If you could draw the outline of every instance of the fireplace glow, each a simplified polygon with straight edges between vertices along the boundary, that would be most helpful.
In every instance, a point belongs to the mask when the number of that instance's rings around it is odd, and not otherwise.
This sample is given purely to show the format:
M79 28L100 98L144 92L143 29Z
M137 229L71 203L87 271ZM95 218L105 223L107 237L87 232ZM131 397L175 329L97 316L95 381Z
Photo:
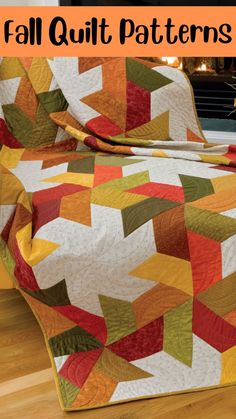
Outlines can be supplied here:
M171 66L174 66L175 64L178 60L178 58L176 57L161 57L162 61Z
M198 71L206 72L207 70L207 65L204 63L203 63L199 66Z

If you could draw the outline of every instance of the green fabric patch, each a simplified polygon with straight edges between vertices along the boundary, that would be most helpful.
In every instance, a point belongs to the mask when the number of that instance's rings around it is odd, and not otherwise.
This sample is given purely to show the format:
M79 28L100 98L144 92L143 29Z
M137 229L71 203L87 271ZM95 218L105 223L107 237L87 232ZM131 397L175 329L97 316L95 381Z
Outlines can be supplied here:
M129 145L133 146L138 145L136 146L141 146L146 147L153 144L153 141L149 141L148 139L136 138L134 136L130 135L129 137L111 137L111 140L116 143L121 144ZM127 135L131 133L130 132L127 132ZM131 132L132 135L132 130Z
M126 58L126 64L127 80L131 81L149 91L152 92L173 82L173 81L159 73L147 67L141 63L136 61L131 58Z
M136 325L135 316L133 312L131 303L129 302L101 295L100 294L99 298L101 306L106 323L108 334L106 345L110 344L130 334L136 330Z
M234 273L221 280L206 290L200 293L197 297L197 299L211 310L221 317L223 317L227 314L236 310L236 273Z
M60 390L64 405L67 408L69 408L79 393L80 391L81 390L70 382L59 375L58 375Z
M219 214L213 212L192 207L189 205L185 205L185 215L186 227L191 230L197 233L216 241L221 242L225 241L230 237L236 234L236 219Z
M122 190L128 190L136 187L137 186L150 182L149 173L148 171L144 171L136 174L131 175L121 178L110 181L97 187L96 189L100 189L111 188Z
M157 198L151 197L140 202L122 209L122 214L124 233L125 237L126 237L142 225L153 218L155 216L163 212L176 207L180 205L179 203Z
M2 107L4 114L5 119L8 127L11 132L22 145L26 147L31 143L31 131L32 133L34 123L30 120L22 110L15 104L11 104L7 105L2 105Z
M56 137L58 128L56 124L50 119L46 111L40 102L37 111L37 113L35 122L32 122L20 108L16 104L4 105L2 106L5 118L7 124L9 129L12 133L20 142L24 147L29 148L33 148L36 144L37 146L50 144L54 142Z
M68 107L68 103L65 98L60 88L52 91L40 93L38 97L41 103L47 112L47 113L51 113L65 111Z
M40 103L38 107L35 124L34 124L32 132L31 131L30 143L28 146L34 147L35 143L37 146L50 144L54 142L57 134L58 128L58 126L49 118L48 114L45 110L41 103Z
M85 352L96 349L100 348L103 346L96 338L80 327L77 326L49 339L49 344L51 348L54 357L72 354L75 352Z
M185 202L189 202L197 200L204 197L215 193L212 185L211 180L199 177L190 176L186 175L179 175L181 181L184 189L185 201Z
M104 166L121 167L126 166L142 162L144 160L136 159L132 159L125 157L127 156L122 157L118 157L113 155L101 156L97 155L95 161L97 166L98 165Z
M180 306L169 311L164 317L164 345L163 347L164 351L179 361L190 367L191 367L192 363L193 340L192 335L192 300L190 300Z
M86 158L80 159L72 161L69 162L67 171L69 172L76 173L84 173L93 174L94 172L95 157L88 157Z
M13 258L12 257L7 245L0 235L0 256L9 274L12 278L14 278L15 262Z
M71 304L68 296L66 282L67 281L63 280L51 287L46 289L42 289L37 291L33 291L26 289L24 291L36 299L49 306L49 307L58 306L70 305Z

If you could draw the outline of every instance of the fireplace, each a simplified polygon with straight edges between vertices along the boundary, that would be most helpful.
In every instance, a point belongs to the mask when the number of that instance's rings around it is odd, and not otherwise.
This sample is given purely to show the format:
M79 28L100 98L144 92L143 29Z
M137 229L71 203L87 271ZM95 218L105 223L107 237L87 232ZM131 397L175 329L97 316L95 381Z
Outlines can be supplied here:
M186 72L189 77L193 87L198 115L203 118L231 119L236 120L236 58L232 57L192 57L188 58L172 57L160 57L156 59L152 59L158 63L163 63L180 69Z
M192 1L186 0L61 0L59 5L72 6L85 6L89 5L94 6L235 6L235 0L190 0Z

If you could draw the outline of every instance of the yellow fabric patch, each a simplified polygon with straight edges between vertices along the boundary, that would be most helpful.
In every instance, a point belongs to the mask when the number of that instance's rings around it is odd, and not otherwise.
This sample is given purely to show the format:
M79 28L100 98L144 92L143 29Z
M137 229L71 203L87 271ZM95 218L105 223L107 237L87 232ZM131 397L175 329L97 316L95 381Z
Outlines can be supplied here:
M111 188L96 188L92 190L92 195L91 202L94 204L100 205L112 208L116 208L121 210L129 206L137 204L149 198L146 196L135 194L130 193L110 187Z
M24 152L24 149L11 149L3 145L3 146L0 152L0 161L3 166L9 169L11 168L15 168L18 164Z
M236 346L234 346L222 354L222 370L221 379L220 383L223 384L234 382L236 381Z
M153 150L152 156L155 157L168 157L168 155L162 151L160 150L155 150L154 152Z
M88 135L88 134L81 131L78 131L80 130L74 128L69 125L67 125L65 129L65 131L73 137L80 141L84 142L84 141Z
M216 179L211 179L211 180L214 190L216 193L224 190L230 189L234 187L236 188L236 178L235 174L231 174L233 175L224 176L215 178Z
M16 233L16 237L20 252L23 258L28 265L32 267L40 262L44 259L55 250L60 247L58 244L44 240L35 238L31 239L32 231L32 223L29 223L24 227Z
M21 204L31 213L32 213L32 209L31 204L28 197L27 193L23 192L24 193L21 193L18 199L17 203Z
M7 205L15 205L15 203L19 201L18 200L20 196L23 192L23 187L21 183L16 177L9 173L4 174L0 173L0 175L2 178L1 187L0 200L0 204Z
M0 258L0 289L7 289L14 288L13 282L8 273L3 263Z
M0 65L0 79L5 80L7 80L12 78L21 77L25 76L25 71L20 62L18 58L14 57L4 57Z
M45 57L34 57L30 68L28 74L28 76L32 84L36 94L42 93L44 92L48 92L49 90L52 79L52 73Z
M156 253L151 257L134 270L130 272L130 275L141 278L150 280L157 281L164 284L181 290L190 295L193 295L192 274L191 267L191 263L185 260L181 259L171 256L159 253Z
M66 183L88 187L92 187L94 182L94 176L93 174L73 173L68 173L70 172L58 175L48 178L42 180L43 182L56 183L62 183L62 184Z
M230 159L224 156L220 155L212 155L208 154L204 155L205 154L199 154L199 156L203 162L205 162L215 164L222 164L229 165L230 161Z

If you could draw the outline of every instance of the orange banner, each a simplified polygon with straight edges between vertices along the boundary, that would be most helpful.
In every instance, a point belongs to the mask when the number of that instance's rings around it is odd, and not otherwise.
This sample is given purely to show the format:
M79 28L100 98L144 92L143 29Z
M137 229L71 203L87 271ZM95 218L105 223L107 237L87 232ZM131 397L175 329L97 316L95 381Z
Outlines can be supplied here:
M5 56L157 56L236 56L236 7L156 7L0 7L0 55Z

